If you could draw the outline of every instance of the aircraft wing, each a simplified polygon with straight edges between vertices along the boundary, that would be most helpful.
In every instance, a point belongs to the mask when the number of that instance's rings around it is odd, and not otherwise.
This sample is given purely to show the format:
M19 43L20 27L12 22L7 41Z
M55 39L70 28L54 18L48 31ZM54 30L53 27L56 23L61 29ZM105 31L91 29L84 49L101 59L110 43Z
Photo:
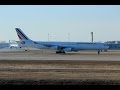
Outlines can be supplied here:
M49 48L54 48L58 50L71 51L78 51L78 50L71 46L65 45L55 45L45 44L43 45Z

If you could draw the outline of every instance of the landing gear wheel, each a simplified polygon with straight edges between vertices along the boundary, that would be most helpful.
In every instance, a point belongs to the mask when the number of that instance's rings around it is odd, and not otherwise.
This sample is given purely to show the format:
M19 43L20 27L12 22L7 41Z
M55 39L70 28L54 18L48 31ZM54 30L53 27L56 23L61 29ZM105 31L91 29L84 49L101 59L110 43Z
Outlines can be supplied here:
M65 55L65 51L56 51L56 55L58 53L64 53Z
M61 52L65 54L65 51Z
M100 54L100 50L99 49L98 54Z

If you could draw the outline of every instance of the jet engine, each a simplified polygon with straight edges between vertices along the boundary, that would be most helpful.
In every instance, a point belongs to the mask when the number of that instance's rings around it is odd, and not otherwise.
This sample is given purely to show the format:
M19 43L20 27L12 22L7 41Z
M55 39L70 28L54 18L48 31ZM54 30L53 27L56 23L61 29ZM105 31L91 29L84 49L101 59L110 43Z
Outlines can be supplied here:
M69 52L73 50L70 48L65 48L62 50L67 51Z

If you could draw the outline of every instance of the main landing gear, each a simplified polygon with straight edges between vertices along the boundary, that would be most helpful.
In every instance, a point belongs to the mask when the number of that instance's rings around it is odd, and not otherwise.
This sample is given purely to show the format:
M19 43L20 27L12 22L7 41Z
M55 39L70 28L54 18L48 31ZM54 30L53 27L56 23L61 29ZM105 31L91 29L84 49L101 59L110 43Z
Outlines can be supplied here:
M61 53L65 54L65 51L56 51L56 54Z
M100 50L98 50L98 54L100 54Z

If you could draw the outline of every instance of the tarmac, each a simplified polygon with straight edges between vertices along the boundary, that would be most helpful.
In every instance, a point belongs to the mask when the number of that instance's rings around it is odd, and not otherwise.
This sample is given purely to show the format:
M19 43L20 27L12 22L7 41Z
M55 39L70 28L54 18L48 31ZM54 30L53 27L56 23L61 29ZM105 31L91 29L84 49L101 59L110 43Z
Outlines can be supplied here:
M29 51L25 51L24 49L12 49L6 48L4 49L0 49L0 85L120 85L120 50L109 50L106 52L101 52L98 56L97 51L87 51L71 52L67 52L64 54L56 54L54 50L39 50L31 48L30 47Z
M66 52L66 54L56 54L55 51L51 50L45 50L31 49L28 51L23 50L25 49L0 49L0 60L89 60L104 61L120 61L120 50L109 50L106 52L101 52L98 56L97 51L87 51L71 52Z

